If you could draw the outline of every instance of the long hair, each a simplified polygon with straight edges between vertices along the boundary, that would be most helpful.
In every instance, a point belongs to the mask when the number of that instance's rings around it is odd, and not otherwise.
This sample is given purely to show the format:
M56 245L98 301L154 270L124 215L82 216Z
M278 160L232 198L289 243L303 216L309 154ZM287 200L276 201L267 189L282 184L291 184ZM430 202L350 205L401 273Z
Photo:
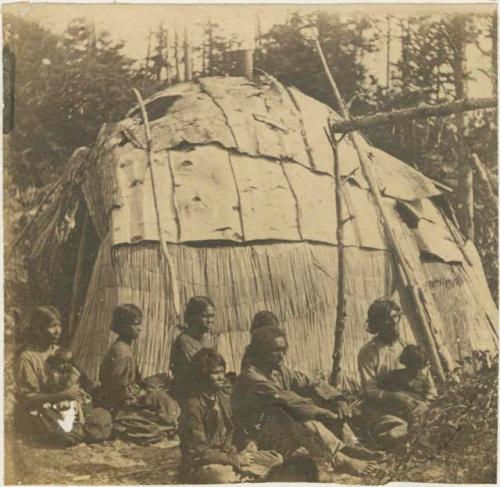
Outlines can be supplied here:
M268 326L272 326L279 327L279 321L277 317L272 312L265 310L256 313L253 318L251 325L250 332L253 333L257 330Z
M272 351L273 342L278 338L284 338L287 343L287 337L283 330L275 326L268 326L256 330L252 335L250 344L247 348L246 355L250 364L255 365L261 362L263 358Z
M381 331L392 311L396 311L400 312L401 308L392 300L383 298L379 298L372 303L368 309L367 328L368 333L373 334L377 334Z
M184 316L184 320L187 325L191 326L193 322L193 318L206 310L209 306L214 307L214 305L210 298L203 296L194 296L189 300L185 309Z
M130 303L125 303L127 304L120 305L115 308L113 314L111 328L115 333L120 334L123 327L134 323L138 320L143 318L143 313L141 309L137 306Z
M40 338L43 330L51 323L55 321L61 323L62 320L60 312L53 305L43 305L45 306L40 306L35 309L30 318L27 332L29 341L37 342Z

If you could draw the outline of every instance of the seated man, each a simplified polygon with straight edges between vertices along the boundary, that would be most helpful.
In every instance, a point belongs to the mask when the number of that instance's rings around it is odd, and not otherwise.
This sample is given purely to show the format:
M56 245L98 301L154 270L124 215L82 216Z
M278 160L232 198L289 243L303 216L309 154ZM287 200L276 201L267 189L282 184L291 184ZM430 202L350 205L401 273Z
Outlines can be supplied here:
M374 463L366 460L382 458L381 454L361 447L339 411L335 414L326 408L317 405L321 402L338 402L341 398L337 391L328 385L318 386L301 373L290 370L282 364L288 345L284 332L275 326L269 326L255 331L246 353L246 363L234 387L232 398L235 429L235 442L241 446L250 441L255 441L259 448L276 450L287 457L300 447L306 447L311 454L325 457L336 465L355 475L372 473L375 468ZM343 436L349 444L340 440L337 436Z
M258 451L255 445L247 445L243 451L238 451L233 444L233 426L230 399L225 389L225 360L213 349L202 349L194 355L190 364L189 375L190 375L189 388L185 390L185 394L181 409L179 434L182 459L182 478L189 483L228 483L240 481L242 475L250 475L254 478L263 478L273 466L281 464L282 460L281 456L274 452Z
M363 415L375 440L385 447L395 447L406 437L408 430L408 418L422 401L400 384L399 390L394 390L395 373L406 345L400 336L399 325L401 317L401 309L397 304L389 300L380 299L373 302L368 311L368 332L376 336L361 348L358 357L358 367L360 374L362 388L366 399L363 409ZM427 389L425 395L427 399L434 396L436 392L432 379L427 368L421 368L419 381L425 379ZM402 372L396 372L399 377ZM409 375L405 370L404 375ZM398 377L398 382L403 378Z
M256 313L253 318L251 323L250 330L250 336L259 329L271 326L279 327L279 321L277 317L271 311L263 310ZM247 356L248 352L248 347L247 347L243 356L241 364L241 371L248 365L248 360Z

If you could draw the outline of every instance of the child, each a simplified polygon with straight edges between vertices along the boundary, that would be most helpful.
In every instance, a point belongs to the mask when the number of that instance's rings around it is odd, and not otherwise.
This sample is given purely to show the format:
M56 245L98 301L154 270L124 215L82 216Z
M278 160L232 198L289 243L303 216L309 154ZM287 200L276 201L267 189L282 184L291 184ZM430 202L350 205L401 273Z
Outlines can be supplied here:
M183 477L190 483L231 483L240 480L243 474L248 474L254 477L264 477L273 466L281 463L281 456L274 452L258 451L254 444L249 445L239 453L232 443L233 428L230 398L225 389L225 360L213 349L202 349L193 356L189 371L191 388L186 392L185 399L182 403L179 430Z
M403 350L400 356L399 360L406 367L403 369L397 369L390 372L379 381L379 387L383 390L391 392L405 392L411 394L417 401L425 401L433 398L435 394L434 386L430 375L427 368L428 364L428 358L426 353L419 345L407 345Z
M72 353L68 350L58 349L54 355L48 358L46 363L47 369L47 392L56 393L69 389L75 390L78 394L79 400L64 400L53 402L47 402L42 405L42 408L55 411L58 425L67 433L78 430L78 433L85 421L84 409L90 407L91 403L91 398L80 386L80 374L74 366L72 362Z

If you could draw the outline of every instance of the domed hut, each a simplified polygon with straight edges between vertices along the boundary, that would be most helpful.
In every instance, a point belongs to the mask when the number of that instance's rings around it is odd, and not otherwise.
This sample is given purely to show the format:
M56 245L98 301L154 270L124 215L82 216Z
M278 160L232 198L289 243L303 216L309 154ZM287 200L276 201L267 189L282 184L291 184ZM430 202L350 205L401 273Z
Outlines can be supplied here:
M291 87L285 86L264 75L252 81L242 77L206 78L171 86L145 101L152 134L153 168L149 168L147 146L140 109L135 107L122 122L102 127L93 150L82 149L70 162L61 181L74 215L88 215L100 244L87 282L75 271L72 319L79 317L72 343L77 362L90 377L97 378L100 363L114 337L110 329L112 309L120 302L133 302L145 310L144 329L135 346L141 372L146 376L168 370L170 347L178 331L178 314L192 295L208 295L216 305L215 331L219 349L231 370L238 370L248 338L252 314L265 308L277 314L290 339L287 359L292 366L312 375L331 370L338 282L334 164L333 152L326 133L329 117L337 117L329 107ZM489 292L476 248L459 233L445 197L447 189L399 160L363 141L363 146L382 191L382 199L401 244L407 263L432 309L438 314L441 338L456 359L477 350L497 350L497 310ZM343 182L347 314L342 367L345 386L357 381L357 351L369 338L365 328L367 307L377 297L390 296L400 302L405 314L402 334L422 342L419 323L406 286L398 279L394 259L354 148L346 136L339 144L339 168ZM46 235L60 227L52 221L52 230L45 230L54 217L64 223L64 213L51 206L39 217L38 234L46 236L34 243L33 260L43 266L43 254L57 248ZM166 244L169 260L164 262L159 243L160 237ZM82 236L79 261L87 247Z

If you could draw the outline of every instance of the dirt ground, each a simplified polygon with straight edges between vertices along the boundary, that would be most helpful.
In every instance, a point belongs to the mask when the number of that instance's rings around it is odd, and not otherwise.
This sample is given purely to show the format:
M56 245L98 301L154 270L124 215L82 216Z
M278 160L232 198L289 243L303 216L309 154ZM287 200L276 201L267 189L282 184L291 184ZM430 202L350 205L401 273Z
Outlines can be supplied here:
M180 452L177 441L166 441L149 446L141 446L117 440L100 444L88 445L83 444L73 447L61 449L49 448L27 443L6 432L5 445L5 485L53 484L66 485L86 485L90 484L101 485L137 485L179 484L177 470L180 460ZM320 481L350 484L366 483L366 480L344 474L338 474L322 469Z
M69 448L47 448L32 444L6 435L5 448L5 483L9 485L49 484L76 485L96 484L100 485L113 484L177 484L177 467L180 457L177 441L167 441L150 446L141 446L117 440L100 444L88 445L83 444Z
M83 444L68 448L49 448L39 445L31 444L16 438L6 430L5 443L5 485L57 484L62 485L142 485L181 484L177 472L180 460L178 441L166 441L148 446L142 446L117 440L91 445ZM483 483L495 483L495 445L491 444L492 456L489 475L471 476L471 467L466 465L472 459L470 452L458 456L452 465L445 459L429 458L425 461L419 460L405 461L399 455L389 455L386 461L380 464L379 473L370 478L361 478L335 472L330 467L320 466L320 481L327 483L367 485L381 485L391 481L412 479L421 482L450 482L451 477L454 483L470 483L471 478L480 478Z

